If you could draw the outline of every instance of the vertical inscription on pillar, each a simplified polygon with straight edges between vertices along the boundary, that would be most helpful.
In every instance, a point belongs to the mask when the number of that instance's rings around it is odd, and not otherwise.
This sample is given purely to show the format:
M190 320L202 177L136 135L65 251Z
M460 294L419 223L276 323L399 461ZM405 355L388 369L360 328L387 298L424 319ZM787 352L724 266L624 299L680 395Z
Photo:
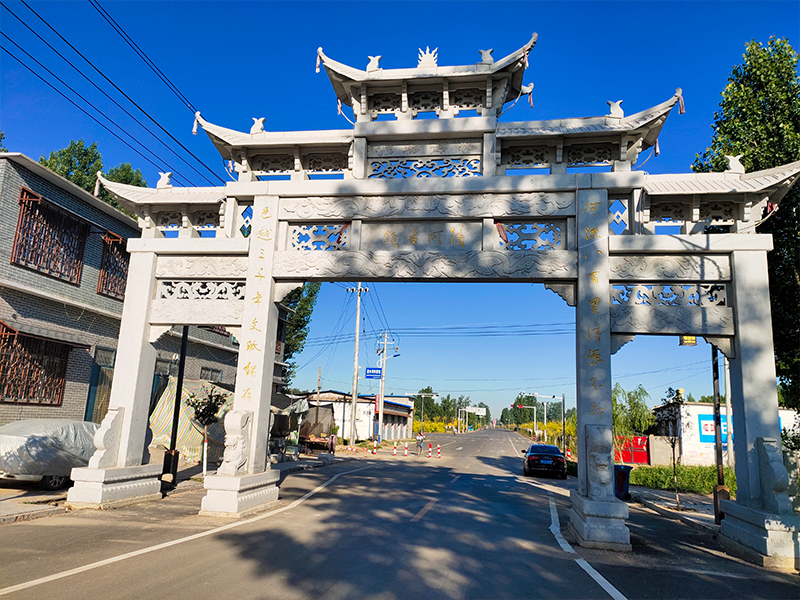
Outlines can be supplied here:
M608 199L606 190L579 190L577 211L578 257L576 353L577 373L579 466L579 493L583 496L588 496L588 482L591 478L586 472L593 467L587 457L585 426L590 425L611 426L612 418L610 369L610 303L608 229Z

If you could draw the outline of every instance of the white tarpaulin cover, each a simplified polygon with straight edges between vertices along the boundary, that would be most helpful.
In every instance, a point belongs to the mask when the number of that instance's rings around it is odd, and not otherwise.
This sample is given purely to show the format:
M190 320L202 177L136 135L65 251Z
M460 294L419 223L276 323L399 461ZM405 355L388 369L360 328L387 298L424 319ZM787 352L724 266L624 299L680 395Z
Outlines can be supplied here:
M69 476L73 467L85 467L96 449L93 438L99 424L88 422L60 419L30 419L10 423L0 428L0 472L17 475Z

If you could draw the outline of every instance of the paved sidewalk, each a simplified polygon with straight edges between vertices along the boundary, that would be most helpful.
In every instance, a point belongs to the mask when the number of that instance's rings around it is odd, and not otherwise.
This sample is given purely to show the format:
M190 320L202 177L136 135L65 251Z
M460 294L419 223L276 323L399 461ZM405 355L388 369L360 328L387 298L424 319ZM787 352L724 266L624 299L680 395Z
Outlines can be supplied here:
M68 489L53 491L41 491L36 483L24 482L0 481L0 526L22 521L37 519L67 512L65 505ZM356 453L346 453L342 451L334 456L326 455L300 455L297 460L273 464L271 468L281 470L281 476L293 472L322 467L333 462L340 462L354 458ZM177 487L162 493L169 495L203 487L202 476L202 465L180 461L179 466ZM163 464L163 450L151 449L151 464ZM359 457L367 457L366 451L358 453ZM214 473L215 468L209 470L209 475Z
M718 532L720 527L715 524L714 515L713 497L692 493L679 493L681 511L677 509L674 491L661 490L631 485L629 491L633 500L668 518L678 520L696 529L703 531Z

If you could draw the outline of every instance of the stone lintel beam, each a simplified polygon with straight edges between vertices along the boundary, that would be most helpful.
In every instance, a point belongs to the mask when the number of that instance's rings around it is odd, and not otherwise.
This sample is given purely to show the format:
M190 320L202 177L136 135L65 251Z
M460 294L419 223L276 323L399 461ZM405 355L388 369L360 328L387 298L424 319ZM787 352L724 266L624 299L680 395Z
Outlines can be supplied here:
M630 306L612 305L611 310L611 327L613 333L636 334L685 335L697 335L734 336L733 312L730 307L720 306L703 307L691 306Z
M185 238L181 239L167 238L132 238L128 240L127 249L129 253L153 253L159 255L247 255L250 244L249 238Z
M773 247L772 235L768 234L716 234L682 235L632 235L614 236L609 239L610 250L612 254L626 254L631 253L654 254L688 253L695 254L727 253L738 250L751 251L770 251Z
M730 257L726 255L704 255L700 256L684 255L657 256L640 254L632 255L618 255L610 257L610 278L613 283L640 282L659 282L663 284L673 284L676 280L691 281L731 281Z

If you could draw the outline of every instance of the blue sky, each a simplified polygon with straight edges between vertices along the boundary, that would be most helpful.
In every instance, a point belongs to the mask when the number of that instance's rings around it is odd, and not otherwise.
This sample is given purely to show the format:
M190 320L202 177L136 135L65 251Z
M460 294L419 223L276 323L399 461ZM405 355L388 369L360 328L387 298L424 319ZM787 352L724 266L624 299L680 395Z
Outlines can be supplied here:
M540 35L524 81L535 84L533 109L522 101L503 117L504 122L606 114L606 100L622 100L626 114L637 112L671 98L677 86L683 88L687 113L671 115L660 136L661 155L642 168L652 173L685 172L710 141L713 116L729 73L751 38L766 44L770 36L787 37L795 48L800 47L800 2L322 2L130 2L105 0L100 3L209 122L248 132L253 117L265 117L267 131L349 128L336 111L336 100L325 73L315 74L316 49L341 62L365 69L368 55L381 54L383 68L413 67L419 47L438 47L440 65L470 64L479 61L478 49L492 48L497 59L525 45L534 30ZM495 416L521 391L567 396L568 407L575 402L573 309L541 285L505 284L379 284L364 296L365 330L428 328L426 338L407 330L400 335L400 356L388 362L387 392L402 394L431 384L437 392L469 395L473 402L486 401ZM88 1L28 2L30 6L221 179L228 180L220 158L205 135L191 136L193 113L148 69ZM0 54L0 128L6 134L5 147L37 159L80 138L98 142L107 168L126 161L141 169L152 187L158 179L157 170L4 53ZM642 383L657 400L669 386L682 387L697 396L711 391L710 348L701 340L696 348L678 347L676 337L638 337L612 357L612 374L626 389ZM318 366L323 367L323 388L351 389L353 344L314 345L310 342L338 331L353 335L355 302L341 285L324 284L313 320L308 348L299 358L298 387L316 388ZM123 129L153 151L176 172L175 183L208 184L87 83L5 9L0 9L0 30L112 118ZM20 2L5 0L8 7L139 119L145 119ZM490 324L507 335L518 325L538 335L451 337L457 327ZM375 339L367 335L360 352L362 366L376 366ZM1 44L63 89L4 37ZM217 185L219 181L182 151L183 156ZM373 380L361 381L360 392L377 391Z

